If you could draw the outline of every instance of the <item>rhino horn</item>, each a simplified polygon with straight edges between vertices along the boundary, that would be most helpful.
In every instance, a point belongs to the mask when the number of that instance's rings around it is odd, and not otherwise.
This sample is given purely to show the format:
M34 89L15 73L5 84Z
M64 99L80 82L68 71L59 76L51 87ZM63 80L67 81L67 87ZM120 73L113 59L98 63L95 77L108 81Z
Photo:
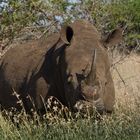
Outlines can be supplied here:
M89 75L88 76L88 80L90 83L94 81L96 77L96 64L97 52L95 48L94 50L93 57L91 65L91 69Z

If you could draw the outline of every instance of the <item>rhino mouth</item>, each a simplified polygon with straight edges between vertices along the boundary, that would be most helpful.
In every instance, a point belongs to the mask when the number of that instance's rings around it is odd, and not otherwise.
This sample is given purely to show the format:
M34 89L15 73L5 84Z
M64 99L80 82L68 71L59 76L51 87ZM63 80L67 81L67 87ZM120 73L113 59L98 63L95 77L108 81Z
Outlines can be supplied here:
M81 100L77 101L75 105L74 106L74 110L77 112L83 113L84 114L88 114L86 113L91 114L92 114L96 112L100 113L98 114L103 114L103 112L105 112L104 106L102 101L100 100L102 99L99 99L95 102L90 102L86 100Z

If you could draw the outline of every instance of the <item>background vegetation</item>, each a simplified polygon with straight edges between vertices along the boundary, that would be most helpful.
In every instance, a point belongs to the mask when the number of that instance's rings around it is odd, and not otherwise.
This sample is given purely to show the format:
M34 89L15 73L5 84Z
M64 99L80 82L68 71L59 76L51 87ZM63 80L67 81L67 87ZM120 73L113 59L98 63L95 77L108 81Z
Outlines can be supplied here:
M126 140L140 140L140 93L139 95L140 87L140 77L139 73L140 69L140 60L139 56L129 52L140 52L140 0L67 0L0 0L0 46L2 50L1 53L13 42L25 41L29 39L35 39L39 38L44 34L48 35L53 32L59 31L61 25L75 20L76 19L86 19L93 23L102 34L106 34L110 31L118 26L123 27L124 40L123 44L118 46L121 50L125 49L131 55L121 55L115 49L112 53L113 60L112 73L116 90L116 101L115 110L113 114L109 116L103 115L100 120L95 120L94 115L82 118L73 119L70 115L66 120L59 116L49 116L49 112L43 121L39 120L38 117L33 120L28 120L25 113L18 115L15 114L15 121L21 120L18 125L11 122L9 114L4 116L0 112L0 139L39 139L49 139L53 140L62 139L73 139L77 140L94 139L103 139L117 140L121 139Z
M46 30L49 32L54 32L60 30L60 25L66 22L74 21L76 19L87 19L92 23L101 31L105 34L114 28L120 26L124 28L125 45L122 47L129 49L129 51L133 50L140 51L140 1L138 0L98 0L84 0L86 1L78 0L1 0L0 11L0 36L1 46L7 46L8 42L11 42L15 38L19 38L19 36L23 40L31 38L39 38L41 34L43 34ZM51 30L47 30L50 26Z

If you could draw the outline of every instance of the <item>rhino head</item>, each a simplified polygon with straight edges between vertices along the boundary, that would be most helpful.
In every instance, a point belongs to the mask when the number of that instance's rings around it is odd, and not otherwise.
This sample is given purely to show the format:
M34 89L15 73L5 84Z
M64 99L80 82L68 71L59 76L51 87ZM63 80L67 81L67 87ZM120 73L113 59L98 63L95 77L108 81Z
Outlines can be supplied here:
M84 112L88 109L93 111L93 108L96 108L98 112L103 113L104 111L108 112L112 112L115 101L115 94L113 82L110 71L110 64L107 52L103 44L110 46L120 42L121 32L116 29L106 40L102 41L100 35L96 29L93 25L85 21L77 21L72 24L63 28L60 34L63 41L67 45L64 50L63 55L59 58L60 74L62 78L64 90L64 95L68 106L73 110L78 110Z

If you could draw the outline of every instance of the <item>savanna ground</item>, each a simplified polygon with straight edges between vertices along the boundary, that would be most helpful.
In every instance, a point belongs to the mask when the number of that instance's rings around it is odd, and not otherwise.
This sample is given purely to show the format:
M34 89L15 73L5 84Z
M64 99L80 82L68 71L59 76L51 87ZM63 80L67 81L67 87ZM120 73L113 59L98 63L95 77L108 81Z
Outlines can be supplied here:
M24 140L29 139L29 140L33 139L38 140L36 139L59 140L71 140L69 139L78 140L88 140L92 139L92 140L96 139L105 140L105 139L110 140L140 140L140 73L139 75L140 69L140 56L131 52L129 55L120 54L115 49L111 55L113 58L113 64L111 68L113 78L115 86L116 94L116 101L114 113L111 115L107 115L101 116L101 119L95 119L95 115L91 116L87 116L85 119L79 116L75 119L69 113L66 120L60 115L52 116L49 112L46 116L44 120L40 120L35 114L36 118L33 120L31 119L27 120L25 112L17 116L15 114L15 120L21 119L21 120L17 127L17 123L12 123L9 116L5 117L0 114L0 139L5 140L10 139L14 140L19 139Z

